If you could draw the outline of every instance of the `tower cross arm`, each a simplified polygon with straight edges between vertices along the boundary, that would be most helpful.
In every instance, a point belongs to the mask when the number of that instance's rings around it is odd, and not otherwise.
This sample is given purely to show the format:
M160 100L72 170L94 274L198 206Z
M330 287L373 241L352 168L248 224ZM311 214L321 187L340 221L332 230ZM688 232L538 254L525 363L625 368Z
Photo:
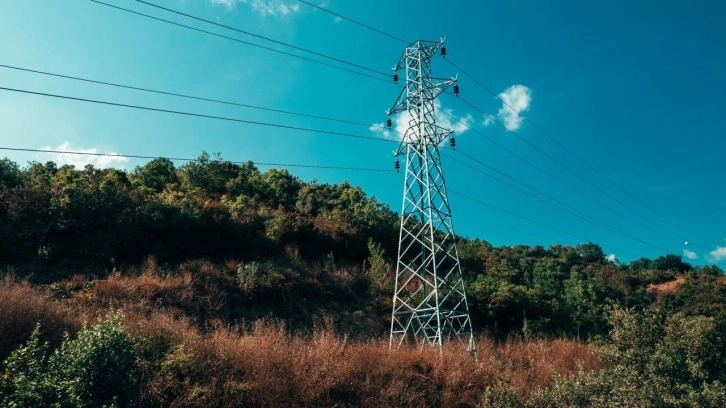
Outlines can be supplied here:
M406 87L402 87L401 91L395 101L391 108L386 111L389 116L407 110L407 100L409 99L407 95L407 91Z

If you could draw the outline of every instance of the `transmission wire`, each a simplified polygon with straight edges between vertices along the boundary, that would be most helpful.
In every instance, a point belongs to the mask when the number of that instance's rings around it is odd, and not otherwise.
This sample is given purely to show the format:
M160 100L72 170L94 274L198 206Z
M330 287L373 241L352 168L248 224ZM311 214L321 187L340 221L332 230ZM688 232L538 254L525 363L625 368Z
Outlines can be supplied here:
M498 179L474 167L468 165L452 157L445 156L458 163L493 179L512 188L547 204L563 210L584 220L597 224L623 236L640 243L662 251L669 252L669 250L641 239L635 236L595 218L573 207L550 195L543 192L500 171L471 156L456 150L454 151L458 153L514 181L519 184L524 186L558 204L559 206L546 201L539 197L510 184L504 181Z
M317 9L335 16L355 24L376 32L405 44L410 44L410 42L403 39L394 35L388 33L364 23L355 20L335 12L327 8L308 2L304 0L297 0L300 2Z
M215 103L267 111L330 121L361 126L379 128L388 130L386 126L353 121L296 112L252 105L215 99L153 89L102 81L79 77L20 67L2 64L0 64L0 67L15 70L44 75L85 82L109 86L146 92L172 96Z
M534 150L546 157L562 168L587 184L591 187L620 205L649 222L655 225L658 225L658 223L638 212L628 205L607 192L576 172L556 158L546 152L521 136L516 132L508 128L493 116L486 113L474 105L463 98L459 97L462 102L486 117L487 119L501 127L507 132L511 134ZM662 230L681 240L682 236L666 228L661 226Z
M253 43L236 38L220 34L194 27L157 17L135 11L103 2L98 0L89 0L89 1L112 8L148 18L154 20L185 28L194 31L203 33L247 45L263 49L277 53L290 56L311 62L340 70L370 78L387 83L391 82L380 77L338 66L280 50Z
M397 142L393 140L353 134L309 128L265 122L225 117L188 112L126 104L75 97L11 88L0 87L0 90L63 99L120 107L143 110L166 113L195 117L211 119L241 123L294 130L361 139L385 142Z
M302 47L297 46L281 41L264 36L256 34L230 26L219 23L196 16L176 10L162 6L142 0L134 0L139 3L140 3L176 14L217 26L247 35L277 44L289 47L297 50L302 51L334 61L342 63L387 77L390 75L384 72L355 63L350 62L339 58L334 57L318 52Z
M612 180L582 157L573 151L533 121L527 117L521 117L541 133L583 164L602 178L645 208L661 218L665 220L677 228L693 236L698 235L676 223L667 217L663 215ZM508 108L515 113L519 115L519 111L513 107L498 94L490 89L480 81L449 59L446 59L446 61L488 93L500 101ZM642 217L648 219L641 214L626 206L629 209Z
M585 160L563 144L527 117L522 118L535 127L535 128L601 177L647 209L656 215L662 218L683 231L695 236L696 234L686 229L664 216L613 181ZM515 135L536 150L557 163L568 171L574 174L607 196L648 221L655 224L655 222L609 194L596 186L573 171L559 161L516 134ZM376 28L335 12L326 8L310 3L304 0L297 0L303 3L315 8L351 22L404 43L409 43L407 41ZM452 65L486 91L490 94L494 96L515 113L520 114L517 110L497 94L449 59L445 59ZM673 234L673 230L663 229ZM491 116L479 111L487 117ZM673 235L681 238L679 234ZM501 124L495 120L496 124Z
M152 156L124 154L66 151L47 149L16 148L10 147L0 147L0 150L8 151L25 152L50 153L59 154L84 155L91 156L112 157L154 160L152 159L165 158L174 161L195 161L196 159L173 157ZM222 161L234 164L245 164L250 162L254 165L265 166L286 167L309 168L324 169L357 171L380 172L394 172L394 170L389 170L373 168L346 167L319 165L278 163L246 161L213 160L218 162Z
M472 127L467 123L444 111L440 110L439 112L446 115L454 120L503 150L559 183L601 207L606 209L615 214L631 222L649 230L660 233L660 231L655 231L650 227L633 219L609 206L595 199L547 171L521 155L502 145L478 130Z
M448 192L454 195L479 204L481 205L509 215L541 226L555 231L564 234L583 240L585 242L591 242L591 240L580 235L564 230L558 228L539 221L513 212L484 201L450 189L448 189ZM610 248L622 253L627 253L636 257L638 256L630 251L626 251L612 246Z

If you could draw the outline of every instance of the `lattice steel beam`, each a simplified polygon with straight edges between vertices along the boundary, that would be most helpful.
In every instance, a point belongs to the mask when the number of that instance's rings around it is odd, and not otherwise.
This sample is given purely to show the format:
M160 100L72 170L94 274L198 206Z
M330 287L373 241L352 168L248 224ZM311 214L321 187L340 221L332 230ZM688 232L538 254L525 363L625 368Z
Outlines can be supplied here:
M449 87L456 83L456 79L439 79L431 77L431 58L444 48L443 40L439 42L417 41L408 46L394 69L396 79L400 70L405 70L405 86L396 101L388 112L389 116L403 112L408 118L408 127L395 154L406 156L400 232L389 347L397 347L410 340L422 345L438 346L441 351L444 341L456 338L473 353L475 348L472 328L458 254L451 213L438 146L453 133L436 125L435 99Z

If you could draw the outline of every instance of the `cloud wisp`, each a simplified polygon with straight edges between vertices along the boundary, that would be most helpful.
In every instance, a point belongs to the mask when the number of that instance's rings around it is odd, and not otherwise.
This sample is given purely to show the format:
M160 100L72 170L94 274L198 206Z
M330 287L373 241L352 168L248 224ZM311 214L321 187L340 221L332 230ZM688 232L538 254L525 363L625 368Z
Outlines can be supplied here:
M721 247L721 245L714 250L710 252L707 258L708 261L712 263L717 263L726 260L726 246Z
M437 125L443 128L453 130L456 135L461 134L470 129L474 120L473 116L469 114L458 116L449 108L443 108L437 99L434 103L435 111L435 120ZM404 111L392 117L392 126L390 130L386 128L384 122L373 124L369 129L371 132L382 135L384 138L392 140L401 140L411 126L411 118L408 112Z
M82 154L72 154L75 153L82 153L99 154L98 149L94 148L83 149L71 147L70 142L66 141L58 147L44 147L40 150L59 152L55 156L55 162L59 165L72 165L78 168L82 168L89 164L99 168L107 168L111 167L118 168L125 168L122 166L130 160L126 157L110 156L97 156ZM112 152L107 152L103 154L109 154L113 155L118 153Z
M212 4L225 7L229 11L234 10L238 4L246 4L256 13L263 17L269 16L278 17L284 17L298 13L300 9L299 4L290 3L279 0L209 0Z
M694 252L687 249L684 249L683 252L683 256L690 260L696 260L698 257L697 253Z
M532 100L531 89L526 86L519 84L511 86L497 96L502 101L502 105L498 111L496 117L504 123L504 127L510 131L517 131L521 126L522 122L525 118L521 114L529 110ZM483 125L488 126L494 122L494 116L486 116Z

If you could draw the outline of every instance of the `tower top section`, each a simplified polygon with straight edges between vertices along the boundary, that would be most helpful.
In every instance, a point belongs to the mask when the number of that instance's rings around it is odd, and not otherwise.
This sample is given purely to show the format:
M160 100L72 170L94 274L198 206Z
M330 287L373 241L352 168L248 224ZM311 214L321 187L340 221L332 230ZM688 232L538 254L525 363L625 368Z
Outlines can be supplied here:
M402 73L405 83L397 99L387 113L389 117L402 112L406 115L408 125L396 154L397 155L404 154L406 145L413 145L423 148L427 146L437 146L451 134L450 130L444 129L435 125L435 99L450 87L455 85L455 90L458 90L456 77L448 78L432 78L431 59L438 54L446 56L444 39L437 42L419 40L406 47L401 57L393 69L393 78L396 83L400 76L399 71L403 71Z

